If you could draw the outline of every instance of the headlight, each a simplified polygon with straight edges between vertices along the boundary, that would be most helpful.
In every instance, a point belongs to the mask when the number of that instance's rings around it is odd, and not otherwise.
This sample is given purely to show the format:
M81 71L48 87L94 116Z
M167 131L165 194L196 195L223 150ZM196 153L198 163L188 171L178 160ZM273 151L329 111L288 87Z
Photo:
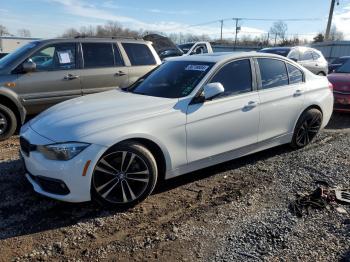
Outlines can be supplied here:
M73 143L64 143L41 146L37 146L37 150L43 154L45 158L52 160L66 161L71 159L78 155L80 153L89 146L89 144L72 142Z

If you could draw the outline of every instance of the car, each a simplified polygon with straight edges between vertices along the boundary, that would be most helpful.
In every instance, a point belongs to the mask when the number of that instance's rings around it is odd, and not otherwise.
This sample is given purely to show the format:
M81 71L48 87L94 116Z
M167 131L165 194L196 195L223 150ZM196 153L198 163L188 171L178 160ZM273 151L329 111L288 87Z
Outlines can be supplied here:
M350 60L350 56L344 56L337 58L335 60L334 59L330 65L329 63L329 74L333 72L344 64L348 61Z
M139 39L115 38L71 38L66 39L51 39L34 41L27 44L6 56L0 60L0 115L3 123L0 129L0 141L9 138L23 122L26 115L34 115L39 113L53 105L63 101L85 95L128 86L161 63L160 59L150 42Z
M0 59L6 56L8 53L0 53Z
M334 99L335 99L334 108L335 111L344 112L350 112L350 60L347 61L347 62L338 68L332 73L328 75L328 80L332 83L333 87Z
M27 178L38 193L59 200L73 202L95 201L103 206L111 206L125 208L135 205L150 195L158 180L168 179L283 144L289 144L295 148L302 148L311 142L316 135L328 122L331 116L333 107L333 95L327 78L314 75L293 61L277 55L252 52L237 52L178 57L161 65L127 88L87 96L67 101L50 108L23 126L20 135L20 150L24 163Z
M264 48L258 52L277 54L288 58L298 63L317 75L326 76L328 72L328 63L321 52L316 49L302 46L295 47L282 47Z

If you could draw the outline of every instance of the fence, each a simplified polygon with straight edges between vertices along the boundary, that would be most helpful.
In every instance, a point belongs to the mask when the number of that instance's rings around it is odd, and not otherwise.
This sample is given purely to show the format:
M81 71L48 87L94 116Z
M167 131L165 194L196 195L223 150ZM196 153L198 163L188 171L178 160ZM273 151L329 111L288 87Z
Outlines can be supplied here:
M317 49L322 52L326 59L330 62L334 60L336 58L343 56L350 56L350 41L335 41L333 42L326 42L311 44L311 47Z

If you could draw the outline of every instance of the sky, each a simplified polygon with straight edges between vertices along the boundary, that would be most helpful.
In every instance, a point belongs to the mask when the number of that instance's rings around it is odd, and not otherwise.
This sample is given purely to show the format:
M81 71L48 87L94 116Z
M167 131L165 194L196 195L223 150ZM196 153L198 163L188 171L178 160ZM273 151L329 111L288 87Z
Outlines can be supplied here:
M224 19L223 38L233 38L235 22L230 18L252 18L277 20L284 19L297 19L312 18L312 21L287 21L289 35L297 35L301 38L312 39L317 33L325 31L330 4L330 0L245 0L241 1L235 0L178 0L174 1L158 0L54 0L1 0L0 11L0 24L6 26L10 33L15 35L19 29L25 28L30 30L32 37L46 38L59 36L66 30L73 27L78 29L83 26L96 25L101 25L109 21L118 21L122 26L135 30L155 31L167 33L180 33L207 34L214 39L220 36L220 25L219 20ZM345 34L346 39L350 40L350 0L340 0L340 4L335 9L334 25ZM274 21L240 20L241 31L240 35L258 36L267 33Z

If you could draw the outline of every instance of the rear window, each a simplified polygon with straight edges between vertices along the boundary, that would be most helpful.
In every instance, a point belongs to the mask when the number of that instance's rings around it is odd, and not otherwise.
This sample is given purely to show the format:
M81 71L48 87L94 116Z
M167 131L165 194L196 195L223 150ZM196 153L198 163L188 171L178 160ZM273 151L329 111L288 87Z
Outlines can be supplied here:
M114 55L112 45L111 43L82 43L83 54L84 62L84 67L87 68L112 67L114 66Z
M126 52L129 58L131 65L135 66L150 65L155 65L156 61L153 55L148 46L144 44L130 43L123 43L122 45Z
M262 89L267 89L280 86L288 85L288 76L286 66L284 62L276 59L260 58L258 60L262 84Z

